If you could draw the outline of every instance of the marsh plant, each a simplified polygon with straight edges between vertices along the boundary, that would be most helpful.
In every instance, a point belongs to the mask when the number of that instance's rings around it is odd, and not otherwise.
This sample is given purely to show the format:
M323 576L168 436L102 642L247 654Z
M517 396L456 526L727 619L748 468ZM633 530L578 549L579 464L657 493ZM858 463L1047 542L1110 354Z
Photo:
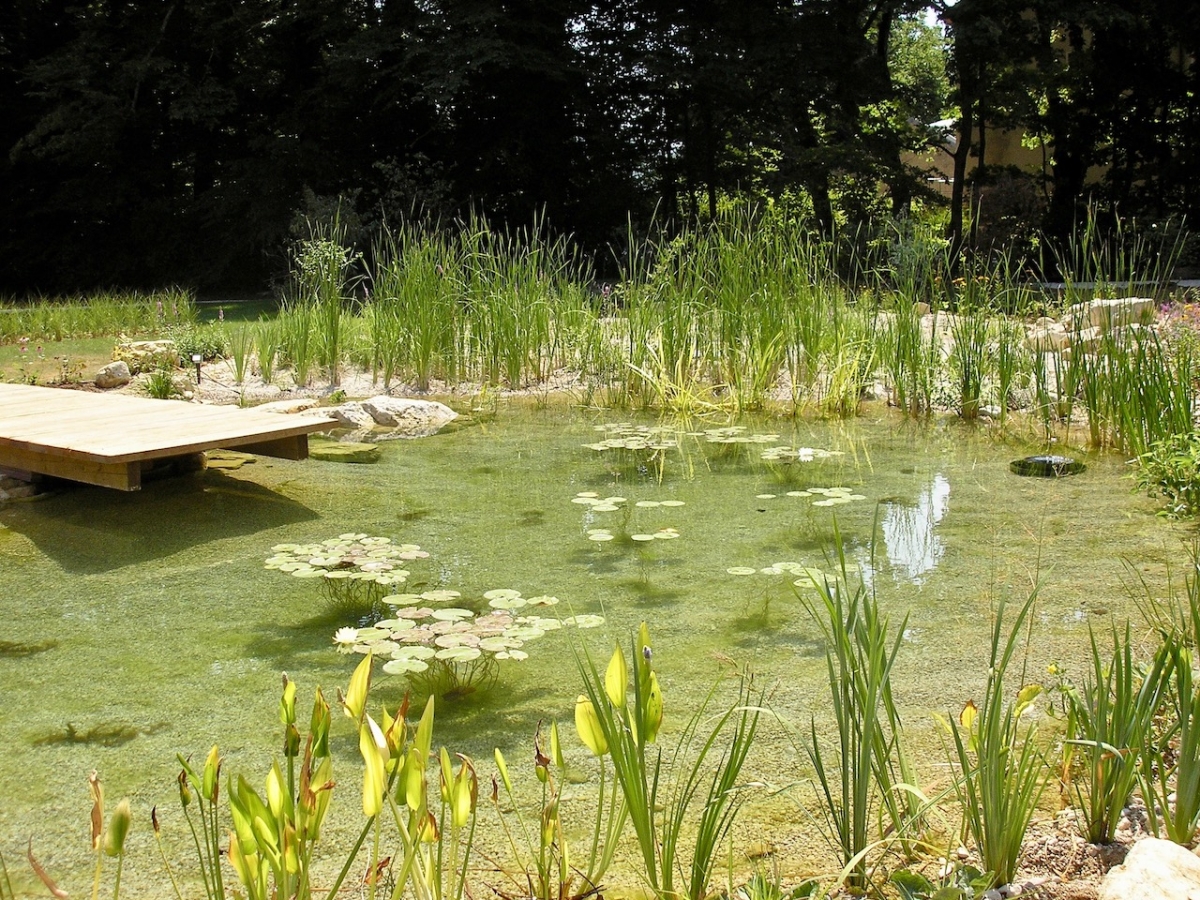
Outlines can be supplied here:
M944 722L952 740L949 756L958 770L955 787L963 814L963 832L975 844L991 886L1012 882L1022 842L1045 785L1044 760L1036 740L1036 725L1023 721L1043 689L1038 684L1025 684L1011 697L1010 668L1018 647L1021 630L1028 618L1038 593L1035 589L1019 609L1010 626L1004 624L1005 602L998 603L993 622L987 680L981 704L967 701L959 715Z
M866 890L874 879L870 851L887 843L878 823L887 820L889 834L913 844L921 824L921 809L928 803L920 793L903 743L901 722L891 688L890 673L899 652L907 618L895 630L881 613L873 594L860 582L852 588L839 541L839 577L829 578L819 571L805 571L800 593L804 605L820 630L824 643L835 739L832 748L819 735L815 717L810 720L809 735L799 740L814 769L817 794L826 838L838 853L847 884L854 890Z
M700 900L707 896L717 856L736 819L746 787L740 783L740 773L757 730L762 698L748 674L741 676L737 701L715 717L715 725L706 727L707 710L715 698L718 682L683 728L668 761L656 742L664 713L663 696L653 661L649 631L644 622L630 644L630 657L617 645L602 675L586 646L576 649L576 659L585 689L575 708L593 753L605 748L613 766L614 777L623 794L640 853L644 877L655 895ZM694 841L685 840L685 823L694 828Z
M504 756L498 748L494 752L498 777L493 777L492 800L517 866L522 896L539 900L569 900L576 897L587 897L599 891L605 873L610 865L627 816L622 794L611 788L606 798L603 756L607 748L597 736L593 723L576 703L576 723L582 740L600 760L600 780L596 816L589 848L584 850L586 857L576 858L564 819L568 804L561 787L567 783L568 772L556 723L551 723L548 734L548 746L544 746L540 724L534 742L533 769L541 790L538 814L531 827L522 814ZM510 811L506 813L501 807L499 789L503 785ZM515 829L509 822L515 819Z
M1136 477L1138 488L1153 498L1161 498L1165 506L1162 513L1172 517L1193 517L1200 514L1200 436L1193 432L1172 435L1153 442L1147 451L1138 457Z
M1091 634L1091 667L1081 686L1064 683L1067 719L1063 769L1068 789L1082 813L1083 836L1092 843L1112 843L1121 817L1137 783L1140 761L1146 756L1155 719L1159 714L1171 668L1171 655L1167 647L1160 648L1148 668L1134 664L1132 632L1127 622L1123 635L1114 630L1110 640L1111 653L1102 651L1095 634ZM1077 768L1083 778L1073 777Z

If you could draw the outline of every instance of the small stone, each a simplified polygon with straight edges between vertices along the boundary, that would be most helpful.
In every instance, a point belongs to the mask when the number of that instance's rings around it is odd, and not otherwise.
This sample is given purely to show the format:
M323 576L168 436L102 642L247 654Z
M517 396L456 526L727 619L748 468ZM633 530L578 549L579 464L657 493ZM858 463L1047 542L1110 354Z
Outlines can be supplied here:
M257 462L257 457L251 454L232 450L211 450L206 452L206 468L225 470L236 470L249 463Z
M773 856L777 851L776 846L770 842L760 841L756 841L749 846L746 851L747 858L751 860L757 860Z

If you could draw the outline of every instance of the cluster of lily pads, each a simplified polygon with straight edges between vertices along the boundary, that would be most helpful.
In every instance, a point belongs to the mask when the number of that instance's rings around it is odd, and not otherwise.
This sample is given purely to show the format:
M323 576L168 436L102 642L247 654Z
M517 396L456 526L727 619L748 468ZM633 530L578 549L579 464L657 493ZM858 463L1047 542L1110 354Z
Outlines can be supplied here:
M779 440L779 434L765 433L761 434L747 433L746 426L729 426L720 428L708 429L702 432L693 432L688 434L702 438L710 443L725 444L761 444L772 443Z
M804 447L796 448L789 446L776 446L763 452L761 458L769 462L786 463L793 463L798 462L803 463L832 458L844 455L843 451L836 451L817 448Z
M766 575L771 576L791 575L797 576L793 582L794 586L806 589L812 589L828 584L833 578L818 568L804 566L801 562L781 561L767 567L759 568L744 566L735 566L727 568L727 574L738 576Z
M788 491L785 496L799 498L805 498L818 497L822 499L813 500L811 505L819 507L829 507L868 499L865 495L854 493L851 488L841 487L809 487L803 490ZM776 499L778 495L769 493L757 494L755 499L764 500Z
M412 543L394 543L390 538L359 533L345 533L333 538L309 544L285 543L273 545L271 555L265 560L265 568L277 570L298 578L321 579L331 600L338 605L373 605L387 592L406 582L411 572L404 566L407 562L427 558L430 554Z
M627 498L619 496L600 497L599 493L591 491L577 493L570 501L575 504L589 506L593 512L610 512L619 510L628 502ZM685 501L671 499L665 500L638 500L633 505L638 508L675 508L685 506Z
M393 615L364 628L346 627L338 629L333 639L340 652L370 654L384 661L383 670L390 674L420 675L437 668L440 683L468 684L498 660L524 661L528 656L524 645L566 625L588 629L603 624L603 618L594 614L575 615L559 620L538 613L560 603L557 597L547 595L524 597L514 589L491 589L482 595L490 609L481 613L465 607L445 605L462 598L459 591L438 589L418 593L399 593L383 597L383 603L394 609Z
M629 535L629 539L636 542L649 542L657 539L662 540L677 539L680 535L678 530L672 527L664 527L652 533L636 533ZM593 528L586 531L589 540L600 543L613 541L615 536L610 529Z
M593 429L606 435L602 440L583 446L598 452L615 450L636 451L660 451L676 447L678 430L674 427L658 425L656 426L636 425L627 422L596 425Z

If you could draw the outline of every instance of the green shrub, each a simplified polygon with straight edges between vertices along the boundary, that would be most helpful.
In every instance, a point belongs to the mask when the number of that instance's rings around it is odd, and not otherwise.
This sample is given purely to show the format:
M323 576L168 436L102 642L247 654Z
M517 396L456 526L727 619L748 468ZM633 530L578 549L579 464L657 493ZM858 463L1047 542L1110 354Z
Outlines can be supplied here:
M177 326L167 328L167 336L175 342L180 357L186 362L191 362L193 355L200 354L205 362L226 356L227 338L224 327L216 323L198 324L190 322Z
M1138 457L1137 485L1139 489L1147 491L1150 497L1161 497L1166 503L1165 514L1173 517L1194 516L1200 513L1200 434L1191 432L1184 434L1176 434L1153 443L1147 452Z

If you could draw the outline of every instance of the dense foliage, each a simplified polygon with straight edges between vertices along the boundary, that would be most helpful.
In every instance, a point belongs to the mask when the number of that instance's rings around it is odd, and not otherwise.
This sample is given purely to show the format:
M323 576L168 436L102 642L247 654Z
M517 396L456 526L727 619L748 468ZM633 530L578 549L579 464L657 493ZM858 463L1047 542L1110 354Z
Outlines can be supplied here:
M528 224L536 213L592 251L620 242L629 217L707 218L725 197L740 194L779 201L819 228L860 225L903 213L928 190L923 162L942 150L946 135L926 125L948 117L958 122L957 165L967 173L990 125L1018 128L1045 145L1047 177L1012 188L1000 172L978 174L1003 186L984 206L1025 227L1039 216L1064 233L1087 198L1089 168L1107 166L1091 197L1163 217L1195 206L1197 119L1190 113L1200 21L1173 1L963 0L939 11L944 28L925 24L923 0L715 0L687 5L650 0L375 0L254 0L233 4L201 0L12 0L0 18L0 290L50 290L106 284L255 283L285 268L287 239L305 216L320 219L342 199L343 224L360 235L417 209L445 221L475 208L506 224ZM954 197L952 237L974 219L966 196Z

